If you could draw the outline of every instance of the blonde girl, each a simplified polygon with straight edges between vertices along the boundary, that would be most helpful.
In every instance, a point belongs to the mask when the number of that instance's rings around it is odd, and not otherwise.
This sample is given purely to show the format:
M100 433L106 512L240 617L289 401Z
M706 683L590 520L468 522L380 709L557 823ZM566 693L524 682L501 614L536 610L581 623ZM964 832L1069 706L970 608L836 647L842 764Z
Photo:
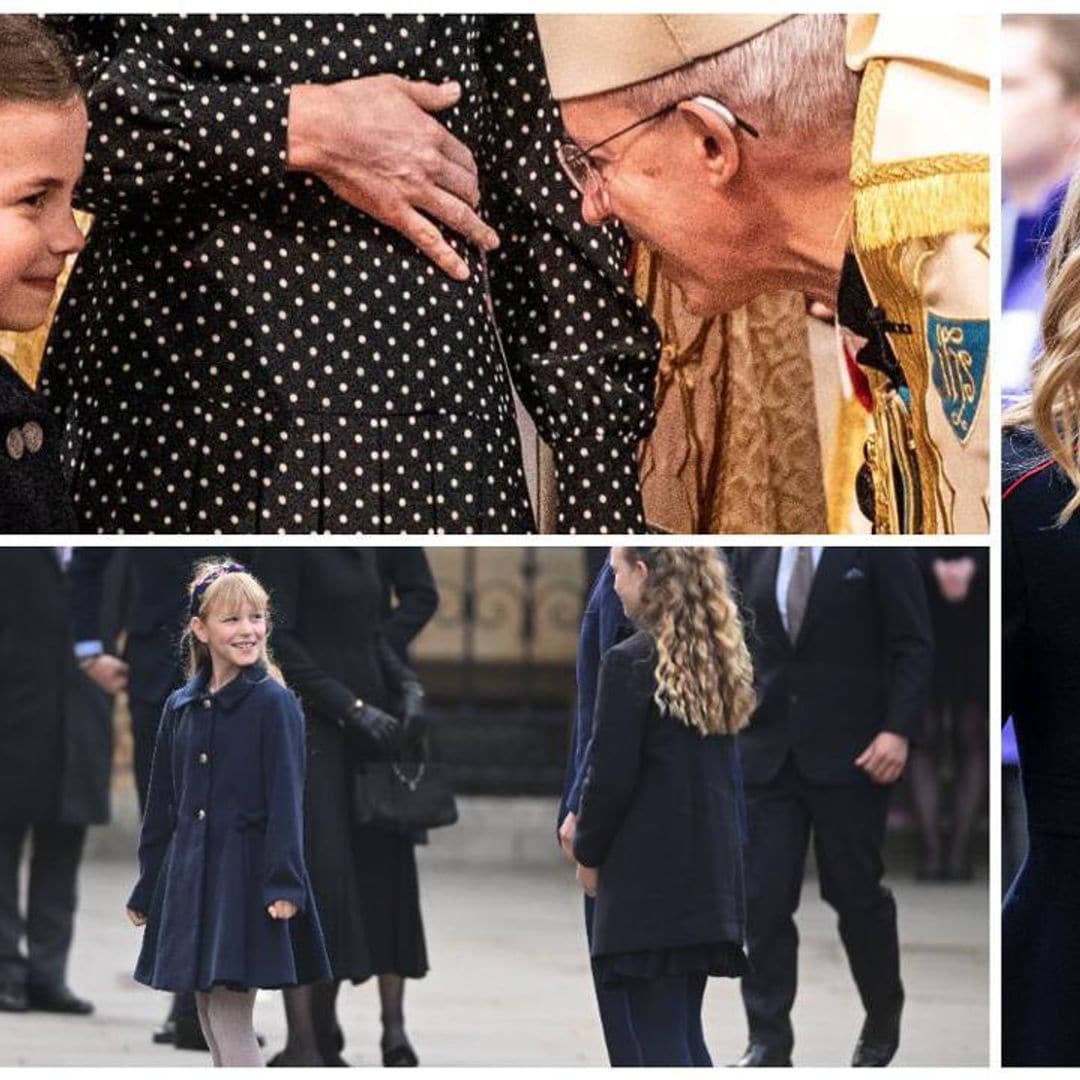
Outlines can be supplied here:
M605 653L600 672L592 742L573 844L583 888L596 897L592 954L601 984L624 989L642 1066L711 1065L701 1025L702 1001L708 975L738 976L745 970L742 848L745 818L735 735L746 723L753 707L752 668L737 607L729 591L725 564L712 548L618 547L611 554L615 590L638 632Z
M129 918L146 928L135 979L156 989L195 993L200 1022L215 1065L262 1065L252 1021L255 991L329 979L329 966L303 855L304 722L299 702L285 684L269 653L269 598L261 585L240 563L213 559L198 565L190 586L190 620L186 635L190 680L168 698L158 736L139 851L141 875L128 903Z

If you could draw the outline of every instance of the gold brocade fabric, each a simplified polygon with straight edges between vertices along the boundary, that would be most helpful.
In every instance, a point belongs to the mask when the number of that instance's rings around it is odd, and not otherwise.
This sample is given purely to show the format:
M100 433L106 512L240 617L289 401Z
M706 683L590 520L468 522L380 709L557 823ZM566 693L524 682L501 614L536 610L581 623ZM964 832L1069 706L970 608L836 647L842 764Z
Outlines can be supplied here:
M0 330L0 356L13 367L28 386L35 390L37 383L37 379L51 321L51 313L49 321L36 331L21 333Z
M664 344L657 380L657 426L642 448L640 473L646 513L650 525L674 533L825 533L828 527L823 471L803 297L792 293L768 295L731 314L703 320L684 311L676 288L661 277L655 260L639 248L635 285L662 330Z

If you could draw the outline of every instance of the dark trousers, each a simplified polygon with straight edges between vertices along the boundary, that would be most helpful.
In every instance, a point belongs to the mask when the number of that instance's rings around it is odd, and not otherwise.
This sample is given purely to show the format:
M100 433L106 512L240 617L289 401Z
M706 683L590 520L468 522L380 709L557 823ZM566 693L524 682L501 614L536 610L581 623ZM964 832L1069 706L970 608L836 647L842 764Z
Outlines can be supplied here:
M807 850L812 832L822 898L838 913L840 935L863 1006L870 1016L886 1015L902 1002L896 908L891 892L882 885L882 850L890 790L869 784L819 785L802 778L790 758L776 778L764 786L747 785L749 840L747 847L747 940L751 972L742 978L742 992L752 1042L763 1044L782 1056L790 1053L794 1042L790 1013L796 994L798 933L793 919L799 903Z
M0 980L22 984L61 985L65 980L77 901L77 877L86 834L86 826L48 824L0 825ZM19 866L27 837L32 831L32 843L26 916L22 917L19 900ZM24 935L27 942L26 955L20 949Z
M631 1022L626 991L620 987L611 988L602 986L594 964L592 970L595 992L607 1051L611 1067L634 1067L642 1065L641 1051L636 1040ZM593 920L595 901L586 895L584 902L586 934L591 953Z
M704 1041L701 1014L707 974L670 976L653 979L628 980L625 991L634 1035L641 1051L640 1065L648 1067L666 1066L677 1067L711 1067L712 1062Z

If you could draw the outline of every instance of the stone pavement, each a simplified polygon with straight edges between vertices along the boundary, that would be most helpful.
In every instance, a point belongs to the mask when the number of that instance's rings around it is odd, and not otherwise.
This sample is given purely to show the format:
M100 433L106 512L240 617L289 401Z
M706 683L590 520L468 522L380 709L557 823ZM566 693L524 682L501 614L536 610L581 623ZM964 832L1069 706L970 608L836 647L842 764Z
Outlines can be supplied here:
M606 1064L585 958L580 899L569 867L554 857L483 862L461 857L458 844L443 844L436 833L429 849L420 849L422 893L432 972L407 990L406 1007L411 1037L425 1065L589 1066ZM122 908L134 877L131 863L98 855L83 866L81 905L70 971L71 986L98 1005L94 1017L73 1019L36 1014L0 1015L0 1065L208 1065L208 1056L152 1046L148 1035L167 1010L166 997L136 985L130 977L141 933L129 926ZM898 875L891 880L900 909L903 971L908 999L898 1065L980 1065L988 1063L988 884L984 876L970 885L924 885ZM799 919L801 985L795 1012L797 1065L846 1065L862 1019L830 910L821 903L813 879L808 882ZM717 1064L734 1060L745 1046L745 1025L736 983L712 979L706 1000L706 1031ZM371 983L343 990L341 1014L348 1041L346 1056L356 1066L379 1063L377 988ZM255 1016L271 1050L280 1047L284 1027L279 995L260 994Z

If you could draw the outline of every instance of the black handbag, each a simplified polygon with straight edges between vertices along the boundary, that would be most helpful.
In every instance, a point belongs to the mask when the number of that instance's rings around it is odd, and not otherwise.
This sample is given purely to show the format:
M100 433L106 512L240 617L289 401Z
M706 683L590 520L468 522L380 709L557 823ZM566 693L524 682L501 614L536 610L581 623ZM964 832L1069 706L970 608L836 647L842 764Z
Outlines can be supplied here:
M452 825L458 821L458 811L455 799L446 777L445 767L426 760L412 761L370 762L353 775L353 810L356 824L369 826L396 833L405 834Z

